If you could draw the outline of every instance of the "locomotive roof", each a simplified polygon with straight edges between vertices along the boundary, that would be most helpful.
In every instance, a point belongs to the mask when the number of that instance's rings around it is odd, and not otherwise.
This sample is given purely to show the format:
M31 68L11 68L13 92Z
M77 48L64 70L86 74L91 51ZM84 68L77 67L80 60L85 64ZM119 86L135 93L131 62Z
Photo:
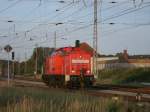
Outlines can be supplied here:
M74 52L78 51L90 54L90 53L87 52L79 47L62 47L64 48L60 48L56 50L51 54L54 55L67 55Z

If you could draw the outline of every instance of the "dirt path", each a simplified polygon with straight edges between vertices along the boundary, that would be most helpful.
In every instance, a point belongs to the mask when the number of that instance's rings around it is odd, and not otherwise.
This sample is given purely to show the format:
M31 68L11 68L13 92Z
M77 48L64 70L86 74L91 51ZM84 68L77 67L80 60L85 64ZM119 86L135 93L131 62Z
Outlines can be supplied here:
M0 80L0 87L6 87L7 85L7 81Z

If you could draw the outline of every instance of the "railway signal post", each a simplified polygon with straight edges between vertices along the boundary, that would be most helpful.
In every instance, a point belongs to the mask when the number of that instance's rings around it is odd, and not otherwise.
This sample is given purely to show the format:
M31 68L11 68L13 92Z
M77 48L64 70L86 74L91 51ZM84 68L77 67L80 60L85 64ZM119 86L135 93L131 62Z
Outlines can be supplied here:
M13 73L13 77L12 75L13 79L15 75L14 66L14 62L15 56L15 52L12 52L12 61Z
M6 45L4 48L4 49L8 54L8 73L7 77L8 75L7 81L8 79L8 87L10 83L10 75L9 71L10 73L9 68L10 70L9 65L9 54L12 49L13 48L9 45Z

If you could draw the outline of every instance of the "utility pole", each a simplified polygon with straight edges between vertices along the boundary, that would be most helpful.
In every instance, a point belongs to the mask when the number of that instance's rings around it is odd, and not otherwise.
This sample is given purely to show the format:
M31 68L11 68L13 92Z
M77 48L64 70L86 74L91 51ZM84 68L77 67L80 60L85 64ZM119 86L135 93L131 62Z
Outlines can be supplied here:
M10 64L9 55L9 51L8 53L8 77L7 75L8 81L8 87L10 83L10 67L9 62Z
M27 71L27 59L26 48L25 51L25 67L24 72L26 75Z
M35 50L36 54L36 55L35 59L36 57L35 62L35 73L33 74L37 75L38 64L37 60L38 62L38 51L37 50L38 44L35 44L36 49L35 47L36 52Z
M54 49L56 49L56 30L54 33Z
M98 30L96 29L98 29L97 25L98 27L97 22L98 21L97 14L97 8L98 10L97 0L94 0L94 21L93 34L93 72L96 78L98 77L97 63L97 57L98 57L97 53L97 49L98 47L97 48L98 38Z

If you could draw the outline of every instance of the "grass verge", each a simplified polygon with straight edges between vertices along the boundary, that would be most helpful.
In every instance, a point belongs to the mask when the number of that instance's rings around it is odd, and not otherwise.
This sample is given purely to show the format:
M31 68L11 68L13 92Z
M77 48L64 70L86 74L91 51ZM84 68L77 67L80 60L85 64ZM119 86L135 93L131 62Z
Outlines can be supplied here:
M96 97L92 96L88 96L83 93L78 92L76 93L72 92L68 92L57 90L47 90L43 89L27 88L0 88L0 112L128 112L128 108L129 109L133 111L138 108L138 111L135 112L148 112L150 111L147 111L150 110L148 103L144 103L144 109L142 105L142 107L137 107L137 103L135 102L131 102L125 101L121 98L120 97L117 101L110 98ZM144 110L146 109L148 110L146 111Z

